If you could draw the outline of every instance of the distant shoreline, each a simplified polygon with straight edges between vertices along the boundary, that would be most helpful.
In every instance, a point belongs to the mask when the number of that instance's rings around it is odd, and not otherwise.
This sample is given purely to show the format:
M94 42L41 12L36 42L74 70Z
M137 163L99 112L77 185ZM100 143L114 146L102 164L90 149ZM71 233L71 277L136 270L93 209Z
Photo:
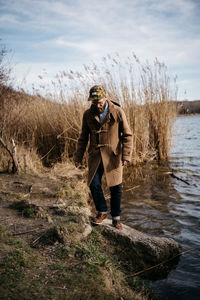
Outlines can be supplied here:
M200 116L200 113L190 113L192 114L188 113L182 114L184 113L180 114L177 114L178 117L193 116Z
M179 116L182 115L200 115L200 100L196 100L192 101L184 100L186 101L176 101L177 112Z

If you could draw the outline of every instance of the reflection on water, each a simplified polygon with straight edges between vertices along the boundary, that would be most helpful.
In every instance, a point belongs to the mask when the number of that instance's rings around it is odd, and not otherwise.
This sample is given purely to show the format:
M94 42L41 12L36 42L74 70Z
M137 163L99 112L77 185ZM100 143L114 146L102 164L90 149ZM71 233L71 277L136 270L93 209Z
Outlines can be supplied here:
M130 175L128 176L128 180L124 179L124 188L122 206L122 217L126 224L132 226L137 229L150 234L155 234L159 236L163 236L163 234L177 234L180 230L176 220L169 212L171 205L176 203L181 200L179 195L173 187L172 182L173 180L169 174L169 169L152 165L146 170L147 174L146 179L138 181L134 179L132 181ZM129 190L129 184L135 185L136 189Z
M122 216L123 222L132 227L146 233L159 236L170 237L174 239L180 243L183 249L191 249L191 251L182 255L177 268L170 273L166 279L149 283L156 292L158 299L199 299L200 291L200 236L200 224L199 220L200 214L200 116L178 117L176 124L177 129L174 139L174 146L168 163L159 167L155 163L145 167L142 171L144 178L143 180L135 180L130 167L124 178L122 209ZM172 170L176 178L169 175Z

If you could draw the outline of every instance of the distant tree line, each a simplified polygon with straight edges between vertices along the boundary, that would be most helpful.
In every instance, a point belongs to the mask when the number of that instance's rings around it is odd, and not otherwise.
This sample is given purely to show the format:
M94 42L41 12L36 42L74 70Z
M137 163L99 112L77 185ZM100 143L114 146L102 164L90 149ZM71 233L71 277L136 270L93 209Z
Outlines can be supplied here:
M177 106L177 108L178 114L182 115L183 114L200 114L200 100L196 100L192 101L178 101L176 102Z

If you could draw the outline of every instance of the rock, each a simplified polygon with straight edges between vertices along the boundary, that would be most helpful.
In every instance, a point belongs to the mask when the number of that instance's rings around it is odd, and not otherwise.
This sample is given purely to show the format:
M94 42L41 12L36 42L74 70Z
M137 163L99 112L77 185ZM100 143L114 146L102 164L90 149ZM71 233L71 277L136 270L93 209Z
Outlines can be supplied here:
M51 223L52 225L53 221L50 215L47 215L47 220L50 225Z
M180 254L181 247L177 242L172 239L168 238L151 236L140 232L128 226L123 224L123 228L121 232L112 226L112 221L106 218L101 225L103 228L103 232L105 235L110 237L117 241L119 245L121 245L128 250L130 260L133 260L137 266L146 267L158 264L164 262L177 255Z
M67 209L69 210L67 211L75 214L79 216L79 223L83 228L84 229L82 233L78 233L76 236L76 239L79 240L80 240L87 237L92 231L92 228L90 220L91 213L90 209L86 207L70 206Z
M89 217L90 215L91 217L91 212L89 208L85 207L72 206L68 206L67 209L67 211L77 214L81 214Z
M80 215L79 225L80 223L83 228L83 232L81 234L77 234L76 238L78 239L76 240L82 240L82 239L87 237L92 231L92 228L89 217L87 216L89 215L82 215L84 214Z
M53 209L55 208L58 209L66 207L67 204L66 203L63 199L59 198L58 198L56 202L57 203L55 203L49 207Z
M90 224L86 224L84 231L82 234L83 239L84 238L88 236L92 231L92 226Z

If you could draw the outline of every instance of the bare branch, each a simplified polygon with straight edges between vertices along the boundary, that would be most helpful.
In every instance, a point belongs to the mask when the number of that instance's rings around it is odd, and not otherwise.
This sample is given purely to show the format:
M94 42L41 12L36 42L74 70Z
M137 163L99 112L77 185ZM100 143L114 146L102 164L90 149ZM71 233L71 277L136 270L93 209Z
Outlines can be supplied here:
M18 172L18 164L16 152L16 147L15 143L13 139L11 140L12 144L12 148L11 150L8 146L0 136L0 143L3 147L3 148L7 150L7 151L11 157L12 161L12 173L14 173Z

